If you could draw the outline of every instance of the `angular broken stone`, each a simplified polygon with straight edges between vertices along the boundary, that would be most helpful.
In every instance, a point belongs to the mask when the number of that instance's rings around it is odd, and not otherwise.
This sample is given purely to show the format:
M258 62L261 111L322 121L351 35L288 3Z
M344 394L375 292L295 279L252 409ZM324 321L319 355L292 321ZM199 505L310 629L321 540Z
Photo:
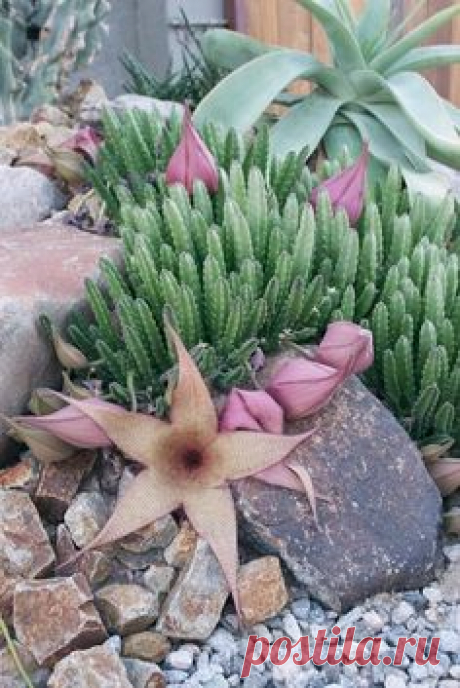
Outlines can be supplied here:
M137 659L125 658L123 662L127 671L130 680L134 688L165 688L166 684L166 680L162 671L157 665L151 662L147 662Z
M102 495L97 492L81 492L74 499L67 510L64 517L64 521L71 535L73 541L77 547L82 548L91 543L107 521L109 516L109 512L105 501Z
M111 558L104 553L98 550L88 550L76 559L74 558L77 551L67 528L63 523L57 526L56 537L56 546L57 562L60 565L65 563L65 574L70 575L80 572L85 576L91 588L96 587L106 581L110 574L112 569Z
M129 552L118 546L115 556L117 561L127 570L134 572L144 571L154 563L159 563L163 561L163 551L160 549L151 549L144 553L137 553Z
M27 493L32 496L35 492L38 484L40 468L39 463L29 452L17 463L0 471L0 489L19 489Z
M278 614L288 602L288 594L278 557L266 556L252 561L241 566L238 575L238 590L243 622L249 627L261 622Z
M123 663L116 653L112 652L107 648L102 646L80 651L75 651L60 661L55 667L48 684L48 688L133 688L133 685L129 679Z
M16 490L0 489L0 613L8 619L11 613L12 595L15 584L23 578L34 578L47 573L52 567L56 559L47 534L40 520L39 515L28 494Z
M169 546L165 548L164 555L165 561L176 568L182 568L190 559L195 549L198 536L188 520L184 520L178 533Z
M160 596L168 593L173 583L176 573L174 567L159 563L160 564L152 564L145 572L143 576L143 581L145 586Z
M118 452L112 449L104 449L100 451L102 455L98 471L99 479L102 490L108 494L113 495L117 494L119 483L123 473L125 465L124 457Z
M132 584L113 584L105 586L98 591L96 595L97 604L107 628L121 635L125 635L145 630L157 619L159 610L158 596L140 585Z
M154 548L165 548L170 544L178 533L178 528L175 520L170 514L153 522L149 525L133 534L122 539L119 544L122 549L135 554L143 554Z
M316 432L291 455L309 471L317 492L327 497L329 502L318 500L319 531L315 526L307 499L302 493L267 485L253 478L235 482L234 494L241 521L240 533L263 553L276 554L310 593L324 604L338 611L345 610L380 592L422 587L432 580L442 561L439 539L441 500L438 490L428 475L419 452L395 418L364 386L356 377L348 381L326 408L312 418L288 424L287 432L303 432L314 427Z
M146 631L130 635L124 638L122 651L124 656L150 662L159 663L163 661L171 649L171 643L165 636L160 633L152 631Z
M16 586L14 594L14 628L18 640L28 648L40 666L51 666L57 661L74 650L87 648L104 641L107 637L104 626L97 610L94 605L91 591L85 578L80 573L71 577L19 582Z
M228 595L228 589L225 577L221 567L210 547L202 538L198 538L192 557L182 570L178 578L163 605L157 626L157 630L168 637L195 640L204 640L208 638L218 623Z
M59 523L76 495L80 484L84 476L90 471L95 459L95 452L80 452L68 460L44 465L40 473L40 477L35 496L35 502L40 510L50 522Z

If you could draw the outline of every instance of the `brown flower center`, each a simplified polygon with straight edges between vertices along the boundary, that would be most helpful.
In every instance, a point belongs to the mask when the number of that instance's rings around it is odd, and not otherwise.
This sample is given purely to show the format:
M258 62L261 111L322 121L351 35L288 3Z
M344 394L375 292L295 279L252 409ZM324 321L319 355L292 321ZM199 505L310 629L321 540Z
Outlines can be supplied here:
M187 470L192 471L196 470L202 465L203 461L203 455L199 450L195 449L189 449L184 452L182 456L183 464Z

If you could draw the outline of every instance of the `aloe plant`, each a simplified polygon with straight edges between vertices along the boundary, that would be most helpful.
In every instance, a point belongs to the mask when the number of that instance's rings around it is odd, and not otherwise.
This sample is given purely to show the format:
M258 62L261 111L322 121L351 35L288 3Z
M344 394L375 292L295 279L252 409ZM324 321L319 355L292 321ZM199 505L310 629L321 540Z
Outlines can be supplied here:
M331 54L331 66L323 64L306 52L269 46L238 33L220 29L208 31L203 38L204 53L219 67L234 70L203 99L194 115L194 123L201 128L206 122L219 122L243 133L255 125L272 102L281 102L287 109L270 130L271 152L281 155L307 147L311 155L321 143L330 158L335 158L345 144L356 158L365 140L369 141L371 156L370 174L375 178L383 178L383 170L395 163L399 165L410 190L442 194L445 190L439 176L433 173L432 161L436 160L460 170L460 111L441 99L419 70L460 62L460 46L418 46L460 13L458 2L438 13L401 38L402 26L395 31L390 30L391 0L368 0L361 15L356 18L348 0L298 0L299 4L312 14L325 31ZM306 96L293 94L286 89L296 79L308 81L315 86Z

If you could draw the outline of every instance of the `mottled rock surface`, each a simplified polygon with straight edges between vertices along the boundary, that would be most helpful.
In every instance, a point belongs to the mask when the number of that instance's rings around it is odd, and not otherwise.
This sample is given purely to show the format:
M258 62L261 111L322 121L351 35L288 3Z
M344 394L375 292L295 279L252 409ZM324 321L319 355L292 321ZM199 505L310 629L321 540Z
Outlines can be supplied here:
M7 489L16 489L24 491L31 495L35 493L39 481L40 473L40 463L29 453L17 463L0 470L0 488Z
M145 572L143 578L144 585L159 595L164 595L169 592L176 575L175 569L171 566L163 564L152 564Z
M76 495L81 481L85 475L92 467L95 457L95 453L90 451L82 452L68 460L44 465L40 472L40 477L34 500L41 512L50 522L59 523Z
M108 629L124 635L141 631L149 627L157 618L159 609L158 598L153 592L135 584L113 584L106 586L99 590L96 596L98 606Z
M278 557L268 556L252 561L241 566L238 575L238 590L243 621L248 627L272 617L279 613L288 602L288 594Z
M195 547L192 557L181 572L176 582L164 603L157 626L158 631L169 637L175 638L205 640L215 628L220 618L228 593L227 584L221 567L214 554L208 545L203 539L199 538Z
M134 688L165 688L167 683L162 671L157 665L151 662L145 662L141 660L128 658L123 660L129 678Z
M0 412L8 416L23 412L33 390L37 387L57 384L60 379L60 370L49 343L37 327L38 316L45 312L57 326L63 326L73 308L82 307L85 302L84 293L84 281L86 277L98 278L97 264L100 256L106 254L119 260L120 249L118 240L92 235L67 227L38 225L22 231L2 231L0 235ZM0 420L0 467L5 460L7 443L4 424Z
M186 519L182 524L180 531L165 550L164 557L167 563L172 566L178 568L182 568L190 559L196 547L197 537L197 533L191 525Z
M86 649L102 642L106 639L106 631L93 602L92 594L85 578L80 574L71 577L21 582L16 586L14 596L14 627L18 640L27 647L40 665L50 666L74 650Z
M96 647L83 651L76 651L60 661L55 667L48 684L49 688L133 688L133 685L129 679L123 663L117 655L104 647Z
M155 521L139 531L124 538L120 542L120 547L131 553L140 554L145 553L154 548L166 548L173 540L178 532L178 528L174 519L170 514L164 517Z
M25 578L34 578L48 572L56 559L47 534L43 527L36 509L28 494L13 490L0 489L0 614L9 618L11 611L13 590L17 582Z
M149 631L138 633L126 637L123 642L123 656L157 663L163 661L171 649L171 644L169 640L160 633Z
M307 500L301 493L266 485L254 479L241 480L235 487L234 493L241 520L240 534L244 535L263 552L279 555L298 580L306 584L311 594L335 610L345 609L378 592L421 587L432 579L441 561L439 534L441 503L439 492L428 475L418 451L391 413L355 378L350 380L327 407L312 419L289 424L288 433L300 432L316 427L315 434L292 454L310 473L317 491L331 500L318 502L320 530L316 529Z
M65 513L64 521L68 529L73 541L77 547L82 548L91 543L107 521L109 516L109 512L105 501L103 497L99 492L93 491L89 492L82 492L76 496Z
M61 523L56 530L56 549L57 561L60 566L64 564L63 571L67 575L71 575L77 573L82 573L86 578L92 589L99 587L102 583L106 581L111 572L111 559L107 554L99 550L88 550L76 559L74 558L77 551L67 527Z
M0 231L14 228L43 220L50 215L52 211L62 209L65 203L65 198L58 188L56 184L41 173L29 167L14 167L0 166L0 197L2 201L2 211L0 215Z

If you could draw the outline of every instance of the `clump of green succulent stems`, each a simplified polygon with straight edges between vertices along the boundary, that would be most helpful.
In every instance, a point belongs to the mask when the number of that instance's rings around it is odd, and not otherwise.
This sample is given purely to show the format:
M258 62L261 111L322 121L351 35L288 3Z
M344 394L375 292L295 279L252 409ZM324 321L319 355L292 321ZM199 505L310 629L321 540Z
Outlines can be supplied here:
M325 315L328 304L323 277L309 280L308 262L312 263L314 214L305 204L314 182L301 157L293 154L282 161L269 161L266 130L247 146L233 131L221 137L214 126L206 133L214 154L221 164L219 192L212 197L202 182L196 181L191 199L182 185L166 186L159 171L153 184L145 180L146 167L134 183L113 187L113 199L103 190L107 203L121 219L120 230L125 249L126 275L122 274L111 260L102 260L101 267L106 293L90 280L87 284L88 299L96 321L89 328L81 320L70 328L72 339L91 360L100 362L97 369L118 400L128 402L135 393L137 404L153 403L163 390L162 376L173 363L163 335L162 323L165 310L188 347L196 347L195 354L201 369L217 387L225 389L249 379L249 359L260 344L268 351L277 348L282 337L303 341L320 326L325 326L327 317L320 318L319 305L326 299L321 312ZM96 172L99 177L106 164L110 140ZM302 325L303 321L310 323L306 330ZM111 127L115 120L108 114ZM123 174L123 160L118 169Z
M100 148L96 165L87 169L88 178L104 202L107 215L117 223L121 222L121 206L130 202L143 207L148 203L160 204L168 192L164 180L164 172L173 153L177 147L181 136L182 120L180 113L174 109L169 119L163 120L160 116L135 110L119 113L109 109L103 115L104 143ZM299 198L305 199L318 179L304 166L305 158L304 153L287 155L281 160L268 157L268 128L262 127L256 137L244 137L233 130L228 131L214 124L204 126L202 134L204 141L214 156L219 167L228 175L233 161L240 162L246 179L251 166L258 167L266 180L270 177L270 190L276 195L278 206L283 206L291 190L296 186ZM217 217L221 216L223 196L226 188L221 184L221 192L216 199L212 198L212 205ZM343 161L350 162L345 156Z
M203 373L219 388L225 389L250 379L250 357L259 345L266 352L275 350L284 342L315 342L331 320L352 320L372 329L375 340L375 364L365 379L418 441L435 434L457 434L460 393L460 299L458 285L458 259L450 244L456 220L454 200L450 197L437 207L419 195L410 205L397 167L391 169L384 183L369 193L358 228L351 229L345 212L333 213L327 194L322 195L315 214L307 202L313 186L350 162L345 154L341 161L324 161L316 173L309 172L298 155L276 160L269 158L266 131L262 130L252 142L210 125L203 134L220 167L220 188L214 197L198 181L191 199L181 186L166 187L161 176L181 131L178 120L162 124L139 113L118 117L106 115L107 140L96 171L97 185L119 224L125 251L126 270L123 275L110 260L102 260L103 289L88 281L88 299L95 317L90 327L84 318L71 327L72 340L93 362L105 385L119 402L152 405L162 395L172 361L162 330L163 315L167 312L187 346L191 348ZM153 167L132 163L141 154L133 141L136 136L145 136ZM118 145L120 126L131 146ZM111 184L103 183L106 167L111 170ZM149 180L150 170L155 169L155 179Z

